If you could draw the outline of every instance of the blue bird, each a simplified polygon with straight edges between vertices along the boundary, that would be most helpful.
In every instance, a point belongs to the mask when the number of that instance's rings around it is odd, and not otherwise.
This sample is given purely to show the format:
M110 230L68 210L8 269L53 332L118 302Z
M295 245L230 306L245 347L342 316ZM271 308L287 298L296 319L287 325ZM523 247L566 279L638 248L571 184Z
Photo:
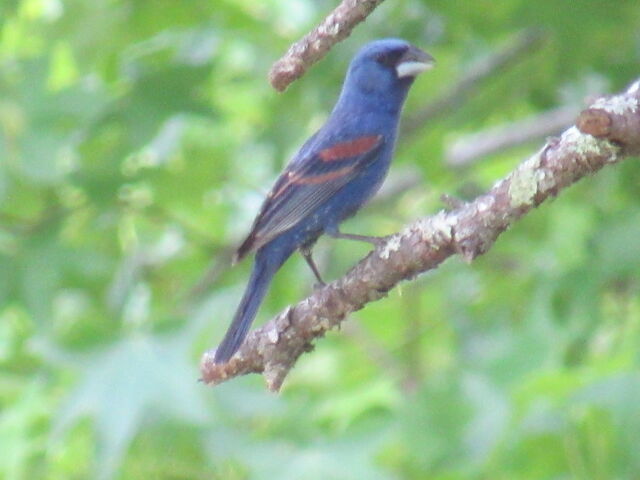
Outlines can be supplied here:
M434 58L403 40L385 39L369 43L361 49L351 61L339 99L325 124L305 143L280 175L264 202L247 237L237 250L234 262L255 251L254 266L245 292L231 324L214 357L215 364L227 362L241 346L274 274L297 249L301 252L317 279L323 283L311 256L311 248L321 234L376 243L377 238L339 232L339 226L342 221L351 216L378 190L386 175L393 156L400 114L409 89L417 75L433 66Z

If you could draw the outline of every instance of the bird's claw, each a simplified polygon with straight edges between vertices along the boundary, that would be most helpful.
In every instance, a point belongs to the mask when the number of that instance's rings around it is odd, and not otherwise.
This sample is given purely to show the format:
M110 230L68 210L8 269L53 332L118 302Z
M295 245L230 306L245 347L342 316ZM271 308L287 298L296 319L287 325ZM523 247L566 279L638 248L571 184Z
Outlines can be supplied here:
M313 285L313 290L316 291L323 289L328 284L323 281L324 282L315 282Z
M448 194L442 194L440 197L441 201L451 210L454 210L462 207L465 203L464 201L456 197L452 196Z
M391 235L385 235L387 236L376 237L372 237L372 242L376 248L381 247L387 244L387 243L391 237Z

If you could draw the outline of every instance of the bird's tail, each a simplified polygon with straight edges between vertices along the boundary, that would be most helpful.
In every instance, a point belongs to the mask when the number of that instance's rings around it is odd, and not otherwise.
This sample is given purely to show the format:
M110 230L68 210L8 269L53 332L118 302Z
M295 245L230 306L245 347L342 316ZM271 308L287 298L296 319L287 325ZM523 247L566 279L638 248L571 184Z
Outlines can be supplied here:
M275 273L289 256L291 251L284 255L280 252L269 252L265 248L257 250L253 269L247 287L230 326L215 353L214 363L225 363L232 357L242 344L244 340Z

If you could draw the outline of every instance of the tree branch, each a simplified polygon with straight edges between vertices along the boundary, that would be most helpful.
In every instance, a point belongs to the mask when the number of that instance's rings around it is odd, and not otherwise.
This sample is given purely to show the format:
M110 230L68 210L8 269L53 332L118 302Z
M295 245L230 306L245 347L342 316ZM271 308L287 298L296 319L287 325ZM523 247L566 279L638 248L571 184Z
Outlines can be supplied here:
M283 91L294 81L303 75L307 69L319 60L338 42L348 37L355 26L366 18L383 0L343 0L325 19L321 24L290 47L286 54L273 65L268 76L271 84L277 91Z
M313 348L312 342L343 321L348 314L383 296L400 282L436 267L450 256L459 253L468 261L486 252L493 244L499 235L530 210L583 177L640 151L640 79L625 92L612 97L599 99L579 115L577 126L569 128L558 138L549 140L542 149L517 167L511 174L494 185L486 194L449 212L443 211L410 224L400 232L389 237L386 243L372 251L343 277L322 288L252 332L236 355L227 364L214 364L214 351L204 353L201 364L203 382L215 384L236 376L251 373L263 373L269 389L277 391L300 355Z

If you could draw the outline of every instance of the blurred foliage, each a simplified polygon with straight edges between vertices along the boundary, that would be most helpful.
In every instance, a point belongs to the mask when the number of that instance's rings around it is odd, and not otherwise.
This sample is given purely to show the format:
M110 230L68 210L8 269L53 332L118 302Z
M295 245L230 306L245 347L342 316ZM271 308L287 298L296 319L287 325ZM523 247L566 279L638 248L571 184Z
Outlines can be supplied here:
M325 1L16 0L0 5L0 479L152 478L163 479L464 479L638 478L640 474L640 167L634 159L587 179L523 219L484 256L468 266L456 258L366 308L302 359L278 397L265 392L261 377L241 378L212 389L197 383L199 354L217 343L227 326L247 278L250 261L228 269L229 252L248 228L265 191L288 157L323 121L335 100L350 56L366 41L385 36L401 36L431 51L439 67L418 80L407 103L407 116L440 96L468 70L533 27L544 36L543 46L477 86L463 105L442 115L400 143L389 186L408 174L421 182L368 208L348 224L348 231L390 233L407 221L441 209L440 193L469 197L484 190L539 146L538 141L454 171L441 162L443 146L458 136L566 104L582 102L587 95L617 91L636 77L640 60L640 4L635 0L456 2L440 0L389 0L284 95L273 92L265 80L270 64L336 4ZM261 321L310 292L314 279L298 257L284 266L258 316ZM317 250L328 278L336 278L365 253L367 247L322 239Z

